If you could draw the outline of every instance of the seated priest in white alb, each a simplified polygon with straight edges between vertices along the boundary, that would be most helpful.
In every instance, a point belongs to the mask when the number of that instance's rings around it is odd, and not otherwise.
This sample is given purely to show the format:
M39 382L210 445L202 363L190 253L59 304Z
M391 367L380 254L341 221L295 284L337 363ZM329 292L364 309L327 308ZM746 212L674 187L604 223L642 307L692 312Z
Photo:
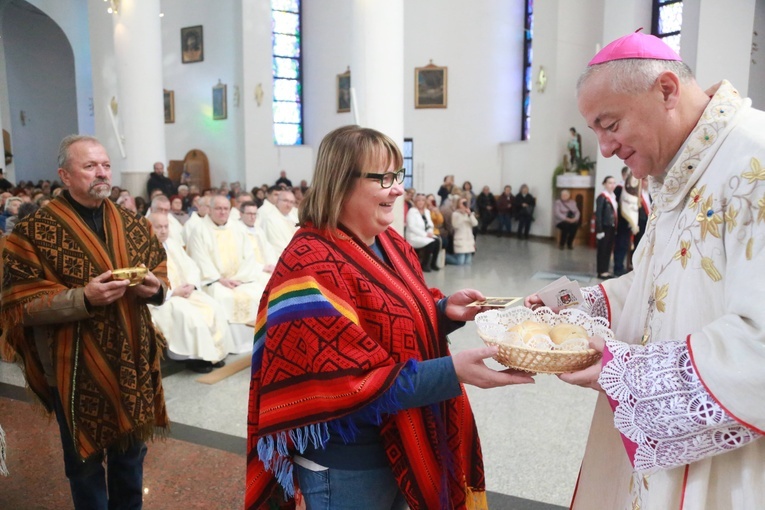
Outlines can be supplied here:
M171 214L171 204L169 198L163 195L157 195L151 200L150 209L147 216L151 214L156 213L168 215L169 231L169 237L184 246L185 246L185 241L183 235L184 226Z
M254 201L249 201L242 204L240 208L241 224L251 243L255 254L256 261L263 266L263 272L271 274L278 260L278 256L271 245L268 242L261 227L257 225L256 221L258 214L258 207Z
M153 212L149 217L158 239L162 242L167 254L167 263L168 277L171 287L167 294L166 301L160 306L150 306L153 320L165 336L168 344L168 355L171 359L186 360L187 367L195 372L206 373L213 369L225 365L223 359L235 349L226 315L220 304L201 290L201 277L199 268L176 241L169 238L168 215Z
M276 252L280 255L289 243L297 229L297 225L293 211L295 204L294 194L289 190L282 190L278 196L276 204L276 210L261 219L261 225L266 235L268 242L272 245Z
M255 319L260 298L270 275L264 272L262 265L257 263L252 245L239 223L229 222L230 202L225 196L215 196L211 202L211 210L192 234L187 249L191 257L198 265L202 274L202 283L204 290L223 306L230 324L250 324ZM236 330L233 331L237 352L245 352L252 349L252 329L248 329L249 340L243 346Z
M276 206L279 194L282 188L279 186L271 186L266 191L265 201L259 206L256 224L257 225L262 228L262 225L266 218L272 213L278 213Z
M183 237L186 244L187 244L195 227L201 224L201 220L209 214L211 196L201 196L197 198L197 210L192 213L189 218L183 226Z

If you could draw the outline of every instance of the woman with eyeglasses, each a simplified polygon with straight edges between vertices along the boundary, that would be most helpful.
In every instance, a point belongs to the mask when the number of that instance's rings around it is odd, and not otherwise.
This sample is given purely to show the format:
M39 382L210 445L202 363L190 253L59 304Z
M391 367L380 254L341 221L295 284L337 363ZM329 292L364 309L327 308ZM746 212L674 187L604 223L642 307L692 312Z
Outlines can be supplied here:
M483 467L477 431L463 383L485 388L534 382L530 375L489 369L482 361L496 353L495 347L471 349L450 355L446 335L473 318L481 308L465 306L484 297L478 290L461 290L448 297L426 285L415 250L392 227L395 201L404 194L401 152L391 138L371 129L347 125L328 134L319 146L313 184L299 208L300 228L277 264L263 296L256 324L248 417L248 456L246 502L247 509L265 509L291 499L299 487L307 509L469 509L486 507Z

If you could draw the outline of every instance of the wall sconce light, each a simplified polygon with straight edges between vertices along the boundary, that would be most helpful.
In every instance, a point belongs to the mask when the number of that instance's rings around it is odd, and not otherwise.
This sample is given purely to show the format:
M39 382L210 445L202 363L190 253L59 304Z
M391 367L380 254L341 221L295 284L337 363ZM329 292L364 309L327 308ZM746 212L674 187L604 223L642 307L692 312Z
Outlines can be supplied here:
M107 12L110 14L118 14L119 12L120 4L120 0L104 0L104 2L107 2L111 5L107 8Z
M538 73L537 82L537 90L542 94L545 90L548 78L545 70L543 66L540 66Z

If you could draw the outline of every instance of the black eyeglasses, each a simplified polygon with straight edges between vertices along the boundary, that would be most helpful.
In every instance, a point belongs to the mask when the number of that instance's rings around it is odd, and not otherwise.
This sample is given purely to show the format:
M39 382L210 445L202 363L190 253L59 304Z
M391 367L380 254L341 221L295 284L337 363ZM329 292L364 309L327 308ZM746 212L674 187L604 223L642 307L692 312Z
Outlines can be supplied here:
M405 169L402 168L396 172L376 173L368 173L363 176L366 178L379 180L381 187L385 189L392 187L394 183L402 184L405 176ZM357 172L356 176L362 176L362 174Z

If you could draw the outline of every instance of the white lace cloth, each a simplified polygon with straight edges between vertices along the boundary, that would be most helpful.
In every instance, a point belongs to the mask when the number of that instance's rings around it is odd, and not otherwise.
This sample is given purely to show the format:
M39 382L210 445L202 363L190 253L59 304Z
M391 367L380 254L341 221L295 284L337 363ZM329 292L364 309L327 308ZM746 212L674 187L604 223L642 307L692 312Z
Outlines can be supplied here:
M739 424L725 413L704 388L695 372L685 342L671 341L640 346L610 340L605 343L614 358L603 367L599 380L601 387L617 404L615 412L615 425L622 434L637 445L634 461L635 469L647 474L662 469L682 465L738 448L761 436Z
M603 290L602 286L598 285L581 288L585 304L582 308L586 310L589 306L588 310L591 316L596 317L602 317L608 321L609 319L607 302Z

